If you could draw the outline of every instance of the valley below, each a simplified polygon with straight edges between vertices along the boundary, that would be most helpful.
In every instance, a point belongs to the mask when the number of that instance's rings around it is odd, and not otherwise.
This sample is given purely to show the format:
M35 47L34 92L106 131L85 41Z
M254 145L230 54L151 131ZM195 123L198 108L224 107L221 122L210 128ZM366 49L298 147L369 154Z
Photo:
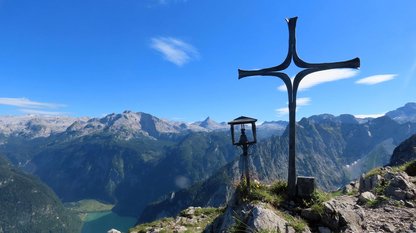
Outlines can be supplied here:
M134 226L137 221L137 219L133 217L121 216L111 211L114 205L102 203L96 200L92 200L81 200L76 202L64 203L64 206L71 211L76 213L82 221L82 226L81 233L105 232L113 228L117 229L123 232L127 232L130 228Z

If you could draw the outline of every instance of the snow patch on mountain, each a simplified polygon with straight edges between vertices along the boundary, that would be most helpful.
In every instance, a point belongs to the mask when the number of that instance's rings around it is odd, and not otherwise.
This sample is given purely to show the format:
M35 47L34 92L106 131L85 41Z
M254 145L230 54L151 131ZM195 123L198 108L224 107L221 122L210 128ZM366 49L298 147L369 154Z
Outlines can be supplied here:
M24 136L30 138L47 137L53 134L64 132L68 127L76 121L88 118L78 118L62 116L49 116L27 115L22 116L0 116L0 134L7 136Z

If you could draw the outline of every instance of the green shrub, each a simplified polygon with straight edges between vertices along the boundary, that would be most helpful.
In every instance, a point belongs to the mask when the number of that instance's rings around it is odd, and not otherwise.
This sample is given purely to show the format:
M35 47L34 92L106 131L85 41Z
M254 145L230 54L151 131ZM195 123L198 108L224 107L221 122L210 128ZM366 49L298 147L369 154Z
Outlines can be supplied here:
M279 212L279 213L289 224L291 226L294 228L295 232L302 232L305 230L307 223L302 219L283 212Z
M303 200L303 206L307 208L311 208L311 209L314 213L320 215L321 217L324 213L324 205L323 203L330 200L331 199L342 194L342 192L339 192L327 193L321 190L316 190L312 195L310 199L308 200Z
M327 193L321 190L315 190L311 197L308 199L302 199L301 201L301 205L304 207L308 208L313 206L320 205L324 202L328 201L329 200L333 197L331 194L332 193Z
M324 212L324 205L321 203L317 203L315 204L314 204L310 207L314 214L315 213L319 215L319 216L323 216Z
M414 160L405 164L405 168L404 171L410 176L416 176L416 160Z
M381 167L377 167L375 168L374 168L365 174L365 178L368 178L375 175L382 175L383 171L382 173L382 169Z
M288 189L287 188L287 182L280 180L278 180L272 184L270 188L271 192L272 192L277 195L286 195Z
M377 196L377 198L373 200L368 200L366 204L367 206L372 208L376 208L389 199L387 197L382 195L383 196Z
M240 194L242 201L246 202L259 201L271 204L273 206L278 207L286 198L286 194L287 186L285 182L281 181L275 181L272 185L268 185L262 184L256 181L251 183L250 189L250 193L247 193L246 182L243 180L237 188L237 190Z
M386 189L390 182L384 181L383 181L377 185L374 189L373 191L375 195L379 196L384 195Z

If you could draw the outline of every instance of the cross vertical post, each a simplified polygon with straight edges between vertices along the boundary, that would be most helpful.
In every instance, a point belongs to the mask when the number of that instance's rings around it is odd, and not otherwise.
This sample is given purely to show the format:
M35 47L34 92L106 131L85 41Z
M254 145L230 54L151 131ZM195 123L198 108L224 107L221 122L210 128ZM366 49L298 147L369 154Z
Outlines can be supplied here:
M289 34L289 44L287 56L281 64L274 67L257 70L238 70L239 75L239 79L254 76L273 76L279 78L284 82L288 92L289 122L289 148L288 181L288 193L290 198L294 198L296 195L296 178L297 180L296 171L296 100L298 87L302 79L309 74L320 71L341 68L354 68L356 69L360 67L360 58L355 58L347 61L327 63L309 63L304 61L297 55L296 46L296 37L295 32L297 17L286 19L288 24ZM292 82L288 75L282 71L288 68L292 60L297 67L304 69L297 74Z

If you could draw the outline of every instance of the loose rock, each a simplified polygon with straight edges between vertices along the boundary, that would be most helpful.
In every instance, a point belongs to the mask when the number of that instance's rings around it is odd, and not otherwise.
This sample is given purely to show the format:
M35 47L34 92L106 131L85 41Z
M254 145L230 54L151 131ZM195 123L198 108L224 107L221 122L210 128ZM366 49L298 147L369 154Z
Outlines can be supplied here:
M250 215L247 222L248 228L255 232L260 231L269 231L286 232L293 233L296 231L291 227L289 226L288 222L278 215L271 209L263 205L259 204L254 206L251 211Z
M361 193L358 198L358 203L361 204L365 204L376 199L376 196L372 193L368 191Z

